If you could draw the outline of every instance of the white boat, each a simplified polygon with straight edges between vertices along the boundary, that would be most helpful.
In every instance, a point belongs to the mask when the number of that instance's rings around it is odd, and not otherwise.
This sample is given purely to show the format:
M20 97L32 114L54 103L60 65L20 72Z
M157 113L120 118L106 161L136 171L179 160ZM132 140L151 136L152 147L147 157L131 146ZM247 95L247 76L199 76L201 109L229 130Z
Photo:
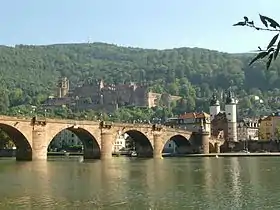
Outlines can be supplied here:
M137 157L137 152L136 151L132 151L131 153L131 157Z

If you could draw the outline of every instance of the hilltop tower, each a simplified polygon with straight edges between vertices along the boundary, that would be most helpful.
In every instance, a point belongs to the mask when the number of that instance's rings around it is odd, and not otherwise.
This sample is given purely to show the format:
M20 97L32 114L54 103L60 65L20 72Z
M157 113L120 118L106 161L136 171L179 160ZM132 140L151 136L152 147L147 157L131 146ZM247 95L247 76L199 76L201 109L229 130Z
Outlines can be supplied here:
M237 109L236 111L237 102L231 89L230 87L229 89L226 98L225 104L225 108L226 116L228 123L228 141L237 141Z
M214 92L210 101L210 121L212 121L216 115L220 112L220 104L215 93Z
M58 98L62 98L66 96L68 94L69 90L69 80L65 77L63 77L59 79L58 83L57 96Z

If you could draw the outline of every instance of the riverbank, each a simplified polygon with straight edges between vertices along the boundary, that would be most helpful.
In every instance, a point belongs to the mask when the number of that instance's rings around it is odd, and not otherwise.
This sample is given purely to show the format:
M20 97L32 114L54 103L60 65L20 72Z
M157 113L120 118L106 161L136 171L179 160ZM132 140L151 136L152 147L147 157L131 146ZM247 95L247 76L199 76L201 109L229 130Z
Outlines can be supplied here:
M244 157L261 156L280 156L280 152L274 152L268 153L270 152L262 153L253 153L235 152L237 153L231 152L233 153L219 153L201 154L177 154L165 153L161 156L166 157L218 157ZM84 153L70 152L65 153L63 152L50 152L49 151L48 156L62 156L66 155L73 156L82 156L83 154ZM113 154L113 156L129 156L126 154Z
M237 153L231 152L233 153L220 153L200 154L179 154L163 153L162 156L165 157L210 157L255 157L260 156L258 157L270 156L274 157L276 156L280 156L280 152L276 152L256 153L249 153L235 152ZM47 155L51 157L60 156L83 156L83 153L79 152L48 152L48 154ZM0 153L0 157L15 157L15 152L9 151L6 152L1 154ZM125 156L130 156L127 154L113 154L114 157Z
M271 153L267 152L268 153L241 153L235 152L237 153L219 153L201 154L181 154L183 155L175 154L163 154L163 157L253 157L260 156L258 157L269 156L280 156L280 152L275 152Z
M83 156L83 153L79 152L49 152L48 151L47 156ZM127 154L123 153L125 154L113 154L113 156L129 156L128 152Z
M47 156L83 156L83 153L79 152L49 152L48 151Z

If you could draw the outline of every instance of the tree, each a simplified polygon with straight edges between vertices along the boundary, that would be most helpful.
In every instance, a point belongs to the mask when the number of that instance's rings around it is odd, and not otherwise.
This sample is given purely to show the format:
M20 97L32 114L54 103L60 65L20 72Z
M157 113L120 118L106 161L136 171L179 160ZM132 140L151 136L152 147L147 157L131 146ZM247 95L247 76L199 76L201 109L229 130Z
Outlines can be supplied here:
M0 129L0 149L7 148L11 148L15 146L12 140L4 131Z
M10 103L9 98L7 91L2 89L1 91L0 89L0 113L5 113L9 107Z
M270 66L273 59L275 60L277 57L279 53L280 47L279 32L280 34L280 26L276 21L271 18L264 16L260 14L259 16L262 23L265 27L265 28L260 27L255 25L254 21L250 20L249 19L248 17L244 16L244 20L237 23L232 26L245 26L253 28L256 30L268 31L272 32L276 32L276 33L268 44L266 49L262 49L261 47L257 47L259 52L256 57L253 58L249 64L250 65L251 65L258 60L266 58L268 58L266 63L266 67L268 70ZM278 39L278 43L276 45L276 43Z

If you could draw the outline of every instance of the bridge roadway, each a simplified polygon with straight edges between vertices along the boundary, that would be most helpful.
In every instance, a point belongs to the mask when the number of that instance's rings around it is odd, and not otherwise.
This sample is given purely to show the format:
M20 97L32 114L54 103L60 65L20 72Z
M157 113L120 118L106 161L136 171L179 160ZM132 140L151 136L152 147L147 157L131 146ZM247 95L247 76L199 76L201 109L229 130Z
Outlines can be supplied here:
M140 124L116 123L92 121L81 121L65 119L33 118L21 118L6 116L0 116L0 128L8 134L14 142L17 148L16 157L17 160L46 160L48 146L55 136L65 129L69 130L76 134L82 142L84 146L84 159L94 159L99 158L104 159L108 159L112 157L112 148L117 136L126 133L133 139L136 145L136 150L139 157L148 157L161 158L163 148L167 141L171 139L175 141L179 153L186 153L195 151L199 153L208 154L209 152L219 152L219 148L223 142L209 137L209 133L205 132L192 132L185 130L167 127L162 125Z

